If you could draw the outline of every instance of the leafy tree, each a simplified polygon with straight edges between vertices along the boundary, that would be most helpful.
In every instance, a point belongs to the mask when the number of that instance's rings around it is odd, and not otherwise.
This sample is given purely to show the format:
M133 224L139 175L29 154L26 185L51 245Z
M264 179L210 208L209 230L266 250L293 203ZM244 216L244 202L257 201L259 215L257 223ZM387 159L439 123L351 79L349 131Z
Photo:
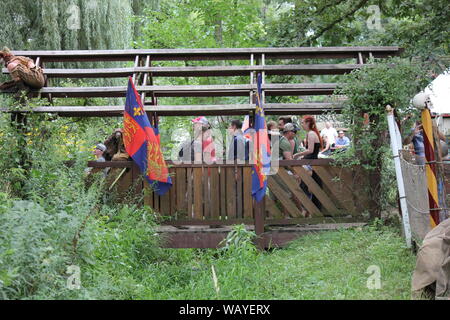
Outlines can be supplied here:
M376 204L376 208L381 209L385 201L384 197L386 193L382 189L382 172L391 153L388 142L388 129L386 115L386 106L390 105L397 110L398 119L402 119L407 115L415 114L416 110L411 105L411 98L425 86L429 80L424 67L419 64L414 64L404 60L397 58L390 61L359 69L344 77L337 94L345 95L348 99L344 101L344 107L342 113L345 122L349 127L349 132L353 138L350 149L336 157L338 163L345 166L361 165L370 171L369 179L371 186L369 192Z

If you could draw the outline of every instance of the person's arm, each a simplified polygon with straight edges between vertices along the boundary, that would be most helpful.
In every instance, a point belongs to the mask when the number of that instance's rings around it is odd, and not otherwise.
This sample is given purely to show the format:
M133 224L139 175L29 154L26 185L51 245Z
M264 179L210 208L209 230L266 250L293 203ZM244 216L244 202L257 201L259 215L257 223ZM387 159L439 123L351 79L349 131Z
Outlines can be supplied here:
M292 154L290 142L285 138L283 137L281 137L279 141L279 149L282 156L283 160L293 160L293 156Z
M344 147L348 147L350 144L350 139L347 137L346 136Z
M295 155L293 156L296 157L296 156L299 157L304 156L310 154L312 154L314 151L314 142L315 144L314 137L315 133L310 131L308 134L307 138L308 140L308 147L305 151L298 153Z
M293 160L293 156L291 151L283 151L283 159L286 160Z
M30 68L30 69L35 67L36 66L34 62L31 58L26 57L27 63L27 67Z
M409 145L411 143L414 136L414 135L418 133L422 127L422 125L418 125L420 126L415 126L413 130L411 130L411 133L403 140L403 144L405 145Z
M440 139L441 140L445 142L446 142L446 138L444 134L438 130L438 135Z
M7 67L8 70L13 81L17 82L21 81L20 77L18 76L13 76L11 72L14 70L17 65L15 62L15 64L9 63Z
M194 163L201 163L202 161L202 143L200 139L200 141L196 139L193 143L194 155Z
M327 140L325 148L320 152L323 153L329 150L330 148L330 143L327 141L329 140Z

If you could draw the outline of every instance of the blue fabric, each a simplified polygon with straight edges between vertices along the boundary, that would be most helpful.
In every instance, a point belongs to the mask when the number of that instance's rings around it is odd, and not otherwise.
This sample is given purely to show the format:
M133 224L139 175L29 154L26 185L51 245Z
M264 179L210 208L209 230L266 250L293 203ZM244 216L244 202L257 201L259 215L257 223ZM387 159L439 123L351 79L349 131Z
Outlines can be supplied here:
M414 146L415 154L419 156L425 156L424 147L424 142L423 131L420 131L420 132L414 135L412 139L412 142ZM411 130L414 131L414 128Z
M165 195L172 185L171 178L167 172L160 175L153 174L159 171L163 172L168 170L162 154L159 141L158 130L152 126L144 109L139 94L138 94L130 76L128 83L128 87L126 95L124 118L124 131L125 139L129 138L131 140L126 144L127 152L138 166L146 179L153 187L158 195ZM157 180L152 179L150 175L158 176ZM148 149L150 144L155 149ZM127 122L126 119L132 119ZM133 150L132 154L129 150Z
M267 187L267 175L270 171L271 152L270 147L270 142L268 138L265 118L263 106L261 101L262 93L262 76L260 72L257 77L256 107L255 114L254 129L256 133L255 154L255 164L252 171L252 195L257 202L261 201L265 195Z

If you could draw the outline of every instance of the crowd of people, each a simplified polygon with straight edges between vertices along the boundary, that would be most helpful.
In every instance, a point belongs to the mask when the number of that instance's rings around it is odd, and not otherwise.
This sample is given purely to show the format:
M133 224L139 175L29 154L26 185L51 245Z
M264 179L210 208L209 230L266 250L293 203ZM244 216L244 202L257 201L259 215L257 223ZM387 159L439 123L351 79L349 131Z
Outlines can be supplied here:
M320 131L318 130L315 118L312 116L306 116L301 119L300 127L292 121L292 117L280 117L277 122L272 120L267 122L268 137L272 145L272 154L278 154L278 160L314 159L329 157L333 153L348 148L350 144L350 140L341 129L339 133L330 122L325 122L325 128ZM215 147L210 122L203 116L192 120L193 128L193 135L192 139L182 143L177 158L185 163L193 162L198 163L214 163L216 160ZM232 119L228 125L227 132L231 138L227 146L225 156L225 160L242 161L248 161L250 157L250 143L251 137L244 130L248 128L248 124L238 119ZM303 140L299 134L301 130L305 131ZM278 153L274 153L274 148L278 150ZM276 136L279 139L272 139Z

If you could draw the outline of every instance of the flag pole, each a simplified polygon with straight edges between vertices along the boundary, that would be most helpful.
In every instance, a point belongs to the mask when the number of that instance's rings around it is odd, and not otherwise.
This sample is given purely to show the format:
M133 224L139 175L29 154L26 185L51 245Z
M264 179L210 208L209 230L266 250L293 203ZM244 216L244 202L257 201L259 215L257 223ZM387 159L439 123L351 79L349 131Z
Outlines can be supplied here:
M435 150L433 136L433 129L430 111L427 104L426 104L422 111L421 115L422 121L425 152L426 164L425 163L426 169L427 183L429 200L430 216L430 224L433 229L439 222L439 207L438 192L436 175L436 171Z

